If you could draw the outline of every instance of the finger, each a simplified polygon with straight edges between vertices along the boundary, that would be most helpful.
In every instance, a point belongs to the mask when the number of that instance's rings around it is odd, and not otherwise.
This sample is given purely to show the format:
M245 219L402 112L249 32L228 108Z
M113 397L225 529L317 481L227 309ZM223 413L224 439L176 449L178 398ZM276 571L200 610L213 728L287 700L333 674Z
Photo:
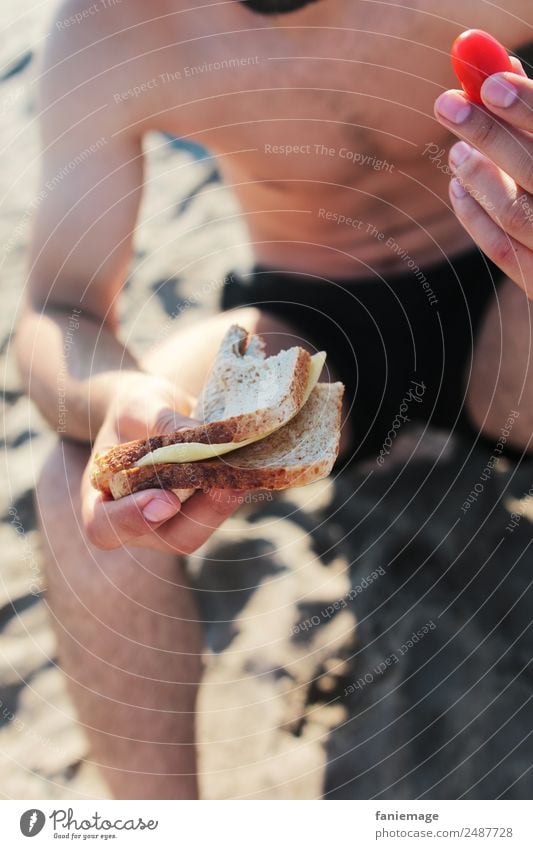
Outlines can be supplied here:
M449 156L450 169L469 193L480 205L495 223L524 246L533 249L533 198L524 192L517 191L516 184L490 160L464 141L459 141L451 148Z
M150 546L158 548L157 529L180 511L182 505L174 492L155 489L145 490L115 501L92 488L86 473L82 483L82 518L87 537L92 544L103 550L115 549L129 542L133 542L140 537L150 537Z
M444 93L436 100L435 111L436 118L451 131L464 140L471 143L479 150L485 154L527 191L533 193L533 139L519 129L515 129L493 117L486 110L468 101L460 91L452 90Z
M455 213L467 231L485 254L515 282L525 291L529 298L533 299L533 253L506 233L495 223L474 198L470 196L462 184L455 177L450 183L450 197Z
M513 72L523 77L527 78L528 76L519 58L514 56L509 56L510 61L513 68Z
M207 493L198 492L184 503L178 516L161 526L157 531L158 540L160 545L165 545L167 550L180 554L190 554L200 547L223 522L243 503L245 494L236 490L212 490Z
M154 417L153 426L151 435L158 434L170 434L177 431L190 428L200 424L199 420L188 417L178 412L174 408L167 406L163 406L158 409Z
M130 409L121 409L116 416L111 418L102 429L101 438L106 439L111 438L113 443L129 441L131 439L147 439L152 436L171 433L197 425L199 422L182 414L169 405L154 398L144 400L144 408L132 404Z
M196 420L190 418L191 406L191 398L166 380L152 376L141 375L137 381L131 379L117 395L104 423L98 441L98 449L102 450L103 441L110 445L135 439L142 439L157 434L167 433L197 424Z
M117 413L111 412L106 417L97 435L93 446L95 451L103 453L121 443L136 439L147 439L155 435L167 434L197 426L199 423L197 419L189 418L163 402L156 402L152 399L146 402L142 413L138 406L135 412L122 409Z
M484 103L491 111L513 126L529 132L533 132L533 82L526 77L513 73L507 72L493 75L485 80L481 88L481 96Z

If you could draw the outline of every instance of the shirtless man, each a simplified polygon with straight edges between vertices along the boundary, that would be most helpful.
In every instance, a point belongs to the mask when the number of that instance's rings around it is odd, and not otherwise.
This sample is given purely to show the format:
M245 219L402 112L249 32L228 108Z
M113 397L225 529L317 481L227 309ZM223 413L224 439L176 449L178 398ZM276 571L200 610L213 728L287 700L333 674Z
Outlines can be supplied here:
M506 88L494 80L485 84L486 110L470 107L458 92L443 94L454 83L448 54L453 38L469 26L487 29L514 51L533 40L530 0L510 0L500 9L481 0L394 4L356 0L233 0L207 5L181 0L95 0L68 0L57 10L39 79L44 185L90 144L95 151L46 193L37 210L32 247L28 302L18 330L18 354L29 392L51 425L58 428L57 374L66 370L66 435L45 467L37 496L47 554L48 601L56 624L60 657L94 756L116 798L190 798L195 796L194 709L200 670L201 637L192 597L175 554L193 552L234 509L225 500L198 493L182 507L173 493L149 490L112 503L91 490L85 473L92 443L99 447L189 422L191 396L198 392L225 328L234 321L266 334L272 351L301 339L337 352L332 361L359 405L348 450L356 452L390 420L387 404L418 375L426 388L426 419L454 424L464 394L469 423L490 438L497 437L511 410L519 412L508 443L518 450L528 449L533 425L533 378L529 365L530 333L529 297L533 297L533 137L533 87L517 62ZM143 136L155 129L200 142L216 155L222 177L238 198L258 267L249 277L229 280L223 306L236 308L178 333L138 363L117 339L117 301L127 271L143 183ZM82 311L70 356L64 361L63 342L71 309ZM453 148L450 166L458 176L448 196L449 173L443 152L455 138L474 143ZM288 303L260 308L261 299ZM335 347L344 338L349 360ZM487 265L473 242L495 263Z

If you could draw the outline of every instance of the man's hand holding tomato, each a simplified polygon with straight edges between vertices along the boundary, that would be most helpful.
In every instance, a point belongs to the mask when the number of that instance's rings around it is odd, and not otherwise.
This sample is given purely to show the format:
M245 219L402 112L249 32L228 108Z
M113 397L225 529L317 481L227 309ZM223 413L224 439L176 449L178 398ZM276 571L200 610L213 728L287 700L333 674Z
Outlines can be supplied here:
M512 70L493 74L485 79L480 90L481 106L458 90L448 90L437 99L435 109L436 119L461 139L450 150L449 163L454 176L450 184L450 197L455 213L467 231L487 256L492 260L533 299L533 81L528 79L519 60L509 57Z

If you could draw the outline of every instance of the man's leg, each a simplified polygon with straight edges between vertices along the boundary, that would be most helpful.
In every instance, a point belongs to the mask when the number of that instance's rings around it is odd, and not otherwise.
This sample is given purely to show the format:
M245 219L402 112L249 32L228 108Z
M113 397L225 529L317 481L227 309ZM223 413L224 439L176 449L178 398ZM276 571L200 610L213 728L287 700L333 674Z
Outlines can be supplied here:
M134 548L100 552L86 541L81 527L79 498L80 480L89 455L87 450L64 443L55 450L44 470L36 492L45 552L49 605L56 624L60 662L68 678L79 717L89 737L94 760L99 764L114 795L120 798L192 798L196 793L194 742L194 706L200 671L201 636L194 601L177 558L156 552ZM235 322L265 337L268 354L304 342L286 325L252 307L221 314L206 321L179 330L145 357L142 368L173 380L192 395L198 395L227 328Z
M190 324L153 348L144 359L142 365L147 370L177 382L184 390L195 396L200 392L226 331L232 324L237 324L252 332L260 334L266 343L266 353L270 355L284 348L299 345L313 352L306 340L299 337L291 327L277 318L254 307L247 307L217 314L207 320L194 324Z
M99 765L113 795L118 798L194 798L197 793L195 771L194 732L195 701L200 672L201 635L194 599L186 584L179 560L171 555L140 549L124 549L102 553L87 542L81 529L79 488L82 474L88 459L88 450L63 442L54 450L44 469L36 494L44 547L48 602L57 635L59 656L81 722L90 740L92 760Z
M512 411L520 413L513 425L506 443L515 449L533 451L533 304L528 301L523 291L509 279L499 287L498 296L490 306L476 343L473 368L468 387L467 408L474 423L489 438L497 440Z

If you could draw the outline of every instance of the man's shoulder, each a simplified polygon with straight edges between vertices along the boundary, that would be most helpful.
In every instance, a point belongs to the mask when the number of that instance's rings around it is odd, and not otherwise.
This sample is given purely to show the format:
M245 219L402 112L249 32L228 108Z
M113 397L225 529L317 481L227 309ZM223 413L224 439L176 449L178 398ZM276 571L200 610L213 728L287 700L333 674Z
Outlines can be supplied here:
M142 7L138 0L63 0L56 7L49 26L49 37L58 47L62 45L66 48L88 46L95 43L100 39L112 38L118 41L121 34L130 31L142 21Z
M99 23L105 25L110 23L114 12L120 11L124 4L124 0L95 0L89 3L85 0L64 0L57 8L54 17L54 26L56 31L61 32L71 30L75 33L77 28L87 23L86 30L97 27ZM82 30L77 30L80 34Z
M126 45L143 41L147 38L149 43L156 37L158 32L168 34L174 30L178 33L181 27L189 28L192 20L205 23L205 17L202 13L202 5L197 10L189 0L143 0L63 0L57 6L51 22L50 31L51 38L65 32L76 44L90 43L99 38L106 40L113 39L114 43Z
M142 74L143 59L138 44L142 27L142 9L139 0L64 0L57 7L48 27L48 33L39 70L40 112L45 113L51 111L62 122L62 117L72 125L94 112L94 123L106 122L110 132L119 128L115 125L123 119L111 108L113 92L120 90L129 76L132 62L136 64L138 73Z
M109 129L135 126L140 130L147 116L158 111L162 87L150 84L159 72L166 71L171 49L175 57L187 58L190 43L194 43L199 34L198 28L205 25L205 16L196 13L189 0L157 0L148 4L145 0L64 0L57 8L51 21L41 69L40 86L45 105L61 101L67 109L100 110L105 103L108 113L98 112L101 118L117 125Z
M49 64L55 60L70 60L71 69L86 66L90 61L94 71L106 71L133 52L135 42L141 38L140 31L146 18L146 10L138 0L63 0L56 8L48 27L48 33L45 51L45 61ZM103 65L96 64L98 60L103 60Z

